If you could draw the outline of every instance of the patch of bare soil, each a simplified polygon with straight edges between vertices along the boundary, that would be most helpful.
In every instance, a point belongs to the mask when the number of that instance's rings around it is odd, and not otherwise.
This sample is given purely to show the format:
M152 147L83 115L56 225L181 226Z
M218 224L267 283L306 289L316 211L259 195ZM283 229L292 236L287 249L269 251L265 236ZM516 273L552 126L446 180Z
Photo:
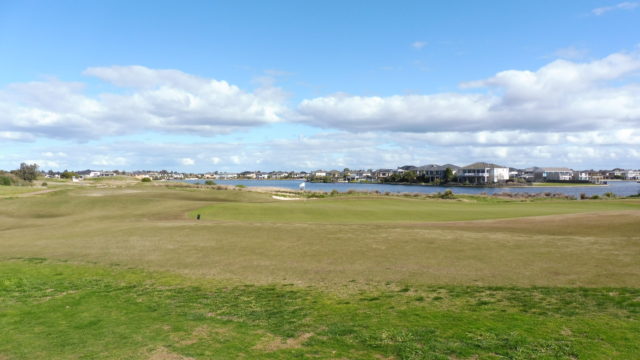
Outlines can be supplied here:
M278 200L286 200L284 201L291 200L305 200L301 198L287 197L285 197L273 195L272 198Z
M312 333L303 333L297 337L291 338L285 340L280 337L276 337L270 336L268 338L254 346L254 349L259 350L270 352L286 349L294 349L301 348L303 343L305 342L315 334Z

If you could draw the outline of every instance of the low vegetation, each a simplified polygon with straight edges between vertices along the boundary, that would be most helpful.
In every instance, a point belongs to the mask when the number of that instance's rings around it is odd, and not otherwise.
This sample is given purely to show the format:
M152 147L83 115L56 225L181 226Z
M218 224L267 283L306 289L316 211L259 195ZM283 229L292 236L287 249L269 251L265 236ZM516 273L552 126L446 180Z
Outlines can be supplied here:
M57 184L58 190L26 197L0 196L0 359L68 358L137 359L196 359L219 358L280 359L301 358L360 359L631 359L640 351L640 199L567 200L554 198L530 199L443 194L434 198L356 193L287 201L272 198L273 193L219 186L113 181L78 186ZM279 198L295 199L296 191ZM37 188L9 186L1 189Z

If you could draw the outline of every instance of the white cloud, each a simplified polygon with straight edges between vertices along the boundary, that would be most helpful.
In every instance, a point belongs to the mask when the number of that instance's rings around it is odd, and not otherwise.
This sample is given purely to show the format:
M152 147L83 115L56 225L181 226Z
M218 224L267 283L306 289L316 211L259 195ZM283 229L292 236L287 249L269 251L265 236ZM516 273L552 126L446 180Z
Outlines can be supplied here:
M211 163L213 163L214 165L221 164L219 163L223 160L221 158L217 157L211 157L210 159Z
M411 45L414 49L418 49L419 50L423 48L427 45L427 42L421 41L416 41L411 44Z
M83 84L62 82L57 80L13 84L0 91L0 134L19 140L28 137L18 134L81 140L151 130L169 132L197 133L204 135L224 133L243 128L282 121L287 108L283 103L286 95L279 89L272 86L258 89L252 94L226 82L194 76L177 70L157 70L139 66L115 66L88 69L83 73L131 90L121 93L105 93L93 98L85 94Z
M616 10L632 10L638 7L640 7L640 2L623 2L612 6L608 6L604 7L596 8L591 11L593 15L600 16L608 12Z
M183 158L179 160L182 165L188 166L191 166L195 164L195 160L194 160L190 158Z
M90 162L92 165L99 166L111 167L116 166L125 166L129 164L128 159L122 156L104 155L94 155Z
M22 141L31 141L35 140L35 136L31 134L25 132L7 131L0 131L0 140Z
M490 78L461 84L463 89L476 89L482 91L474 93L449 93L380 97L368 97L339 94L305 100L298 106L300 121L321 127L343 129L351 131L391 131L414 132L470 131L526 130L537 131L582 131L636 127L640 125L640 85L633 82L634 76L640 69L640 56L636 53L617 53L601 59L586 63L577 63L564 60L556 60L536 71L516 70L503 71Z
M393 168L404 164L421 165L432 163L449 163L464 165L481 160L517 167L544 166L566 166L579 169L588 168L610 168L614 167L637 168L640 160L640 129L625 129L621 130L555 133L516 131L479 132L405 133L373 132L353 133L342 131L321 133L304 137L288 137L258 142L197 142L189 143L121 142L101 145L83 144L83 151L77 151L77 146L47 146L24 153L18 151L0 158L0 168L15 168L25 159L31 159L45 169L52 168L60 170L64 168L79 170L88 168L137 170L142 169L163 169L184 171L301 170L356 168ZM48 157L39 155L48 151L54 154L62 152L69 154L66 158Z

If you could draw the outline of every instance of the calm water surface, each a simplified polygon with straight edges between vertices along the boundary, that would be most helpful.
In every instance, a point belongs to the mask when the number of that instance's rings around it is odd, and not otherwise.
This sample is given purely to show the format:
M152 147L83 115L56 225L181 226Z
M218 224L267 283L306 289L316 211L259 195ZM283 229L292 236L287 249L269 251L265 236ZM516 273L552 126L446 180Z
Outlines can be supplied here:
M431 186L375 184L347 183L305 183L305 190L329 192L336 190L340 192L345 192L349 190L362 191L374 191L398 193L404 192L425 193L433 193L442 192L449 189L458 194L476 194L485 193L490 194L507 192L512 193L542 193L546 192L559 193L578 197L582 192L589 196L596 195L601 195L607 192L611 192L619 196L628 196L640 193L640 184L635 181L610 181L604 186L596 186L520 187L510 187L490 188ZM249 187L274 187L298 190L299 186L303 181L299 180L216 180L216 184L227 185L243 185ZM203 183L203 180L184 180L190 183Z

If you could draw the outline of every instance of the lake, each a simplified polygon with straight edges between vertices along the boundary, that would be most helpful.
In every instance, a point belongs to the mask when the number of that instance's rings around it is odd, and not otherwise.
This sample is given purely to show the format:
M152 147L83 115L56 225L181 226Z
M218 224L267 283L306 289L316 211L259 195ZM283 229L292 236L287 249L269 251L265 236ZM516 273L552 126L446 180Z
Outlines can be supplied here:
M346 192L350 190L361 191L374 191L398 193L406 192L421 193L432 193L443 192L449 189L458 194L476 194L485 193L490 194L507 192L514 193L543 193L547 192L558 193L579 197L581 193L591 196L611 192L619 196L637 195L640 191L640 183L633 181L609 181L607 185L601 186L555 186L533 187L458 187L436 186L406 185L375 184L359 183L305 183L305 190L312 191L330 192L334 190L341 192ZM216 184L227 185L243 185L249 187L273 187L297 190L303 181L299 180L215 180ZM190 183L204 183L204 180L184 180Z

